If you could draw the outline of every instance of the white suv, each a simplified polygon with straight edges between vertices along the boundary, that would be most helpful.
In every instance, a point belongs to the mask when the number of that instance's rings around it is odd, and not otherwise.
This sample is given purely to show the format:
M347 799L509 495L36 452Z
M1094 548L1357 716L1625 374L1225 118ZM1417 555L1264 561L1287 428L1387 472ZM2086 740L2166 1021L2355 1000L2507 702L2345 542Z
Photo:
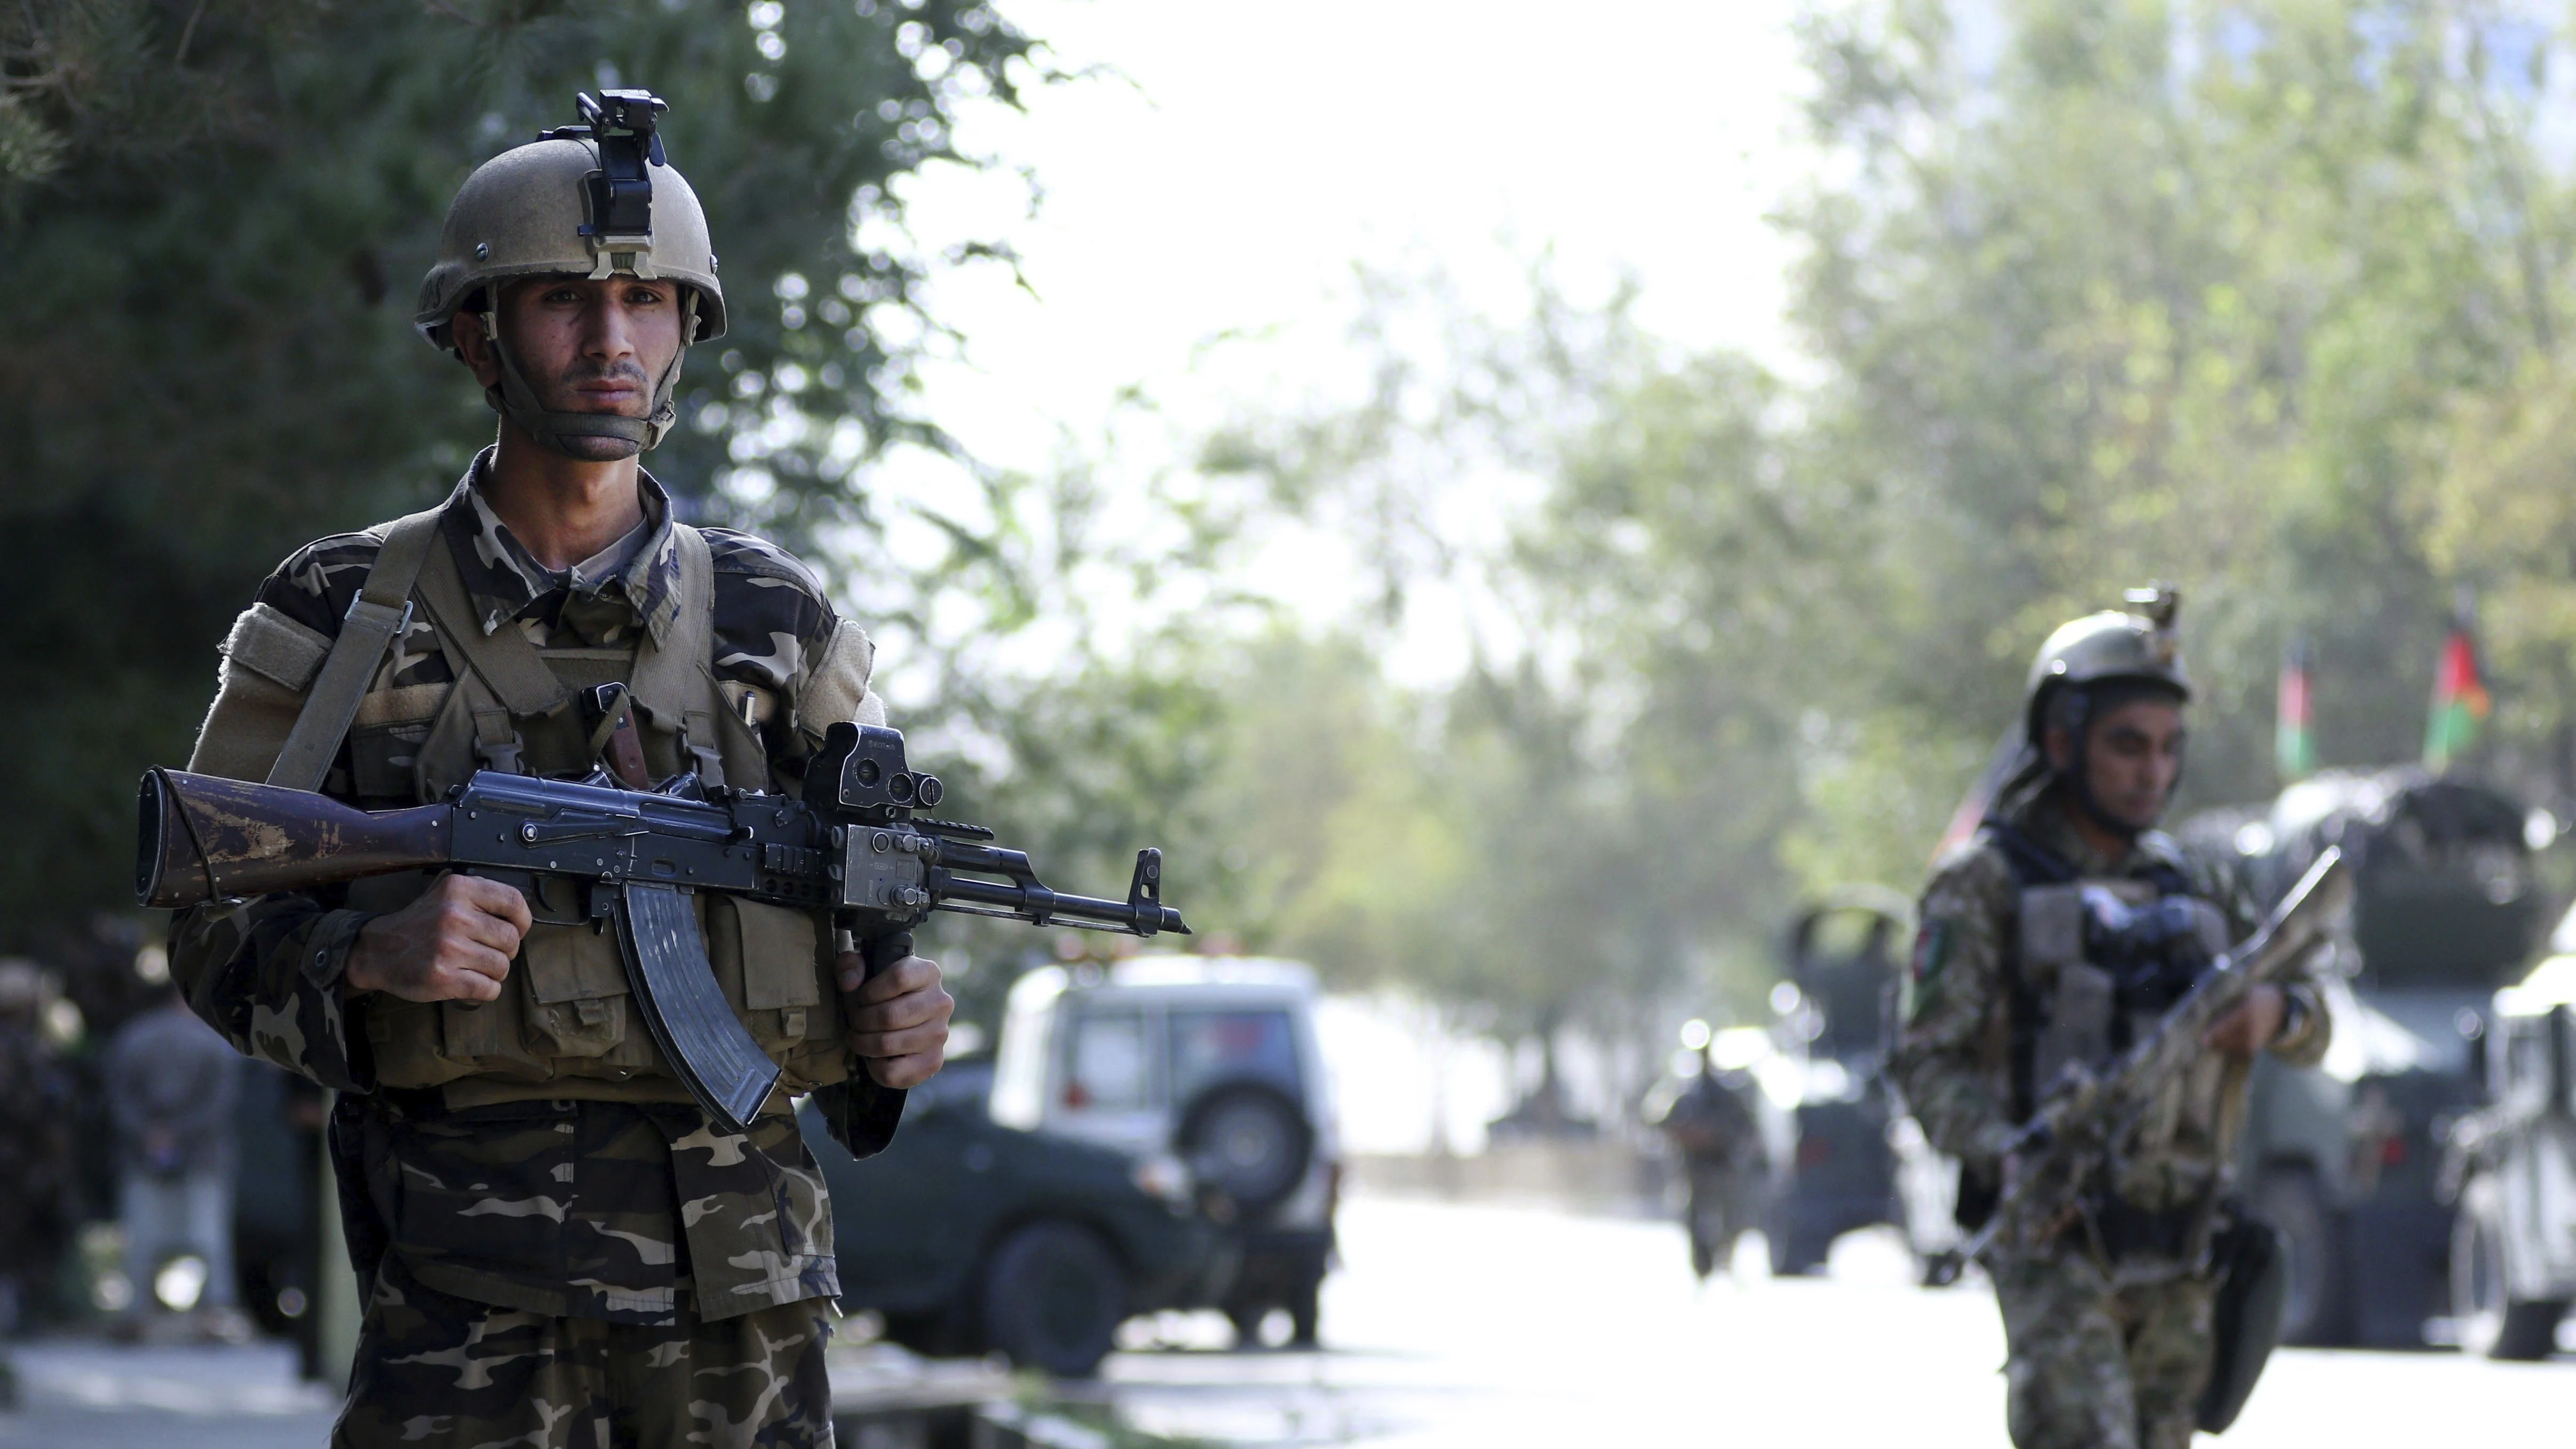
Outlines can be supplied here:
M2494 1104L2453 1127L2445 1178L2458 1186L2450 1288L2464 1348L2498 1359L2536 1360L2553 1353L2560 1321L2576 1298L2576 953L2546 959L2520 985L2498 991L2484 1043ZM2566 945L2576 911L2553 944Z
M1262 1320L1274 1309L1287 1311L1293 1341L1306 1345L1316 1338L1317 1290L1331 1258L1340 1158L1329 1091L1313 1021L1318 992L1310 967L1278 959L1157 955L1131 958L1110 969L1045 967L1023 975L1010 992L989 1109L998 1124L1079 1137L1140 1155L1173 1152L1190 1167L1209 1215L1229 1228L1241 1247L1242 1265L1219 1302L1247 1344L1257 1341Z

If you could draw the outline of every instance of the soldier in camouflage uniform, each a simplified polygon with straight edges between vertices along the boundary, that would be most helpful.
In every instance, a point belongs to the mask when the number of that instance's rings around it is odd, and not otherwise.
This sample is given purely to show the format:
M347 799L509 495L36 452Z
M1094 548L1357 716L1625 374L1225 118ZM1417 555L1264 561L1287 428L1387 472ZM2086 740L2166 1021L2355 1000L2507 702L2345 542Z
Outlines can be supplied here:
M829 1205L788 1096L811 1091L836 1135L862 1156L885 1144L908 1088L939 1069L950 1006L933 963L910 957L871 975L823 917L700 895L701 928L725 996L786 1075L747 1134L715 1127L670 1074L630 1003L611 936L538 920L518 891L477 877L417 875L196 907L174 923L172 966L196 1010L238 1047L337 1090L329 1142L367 1309L336 1445L813 1446L831 1442L827 1306L839 1294ZM424 291L419 328L474 371L501 420L498 436L432 512L304 546L269 577L225 644L221 684L190 768L285 783L305 758L326 793L377 810L431 800L476 768L576 777L603 769L633 787L694 772L710 783L797 793L804 761L836 721L882 722L865 634L835 614L812 572L777 547L741 533L682 525L665 490L634 461L670 424L681 353L724 330L723 298L697 200L651 138L658 101L611 92L611 112L488 161L460 191ZM350 712L325 711L341 652L368 668Z
M1973 840L1940 861L1923 897L1905 1019L1890 1067L1932 1142L1962 1162L1961 1221L1976 1226L2015 1170L2005 1147L2065 1064L2103 1065L2157 1018L2249 923L2238 895L2153 829L2181 772L2188 683L2174 641L2170 592L2137 597L2149 614L2101 613L2065 625L2045 643L2031 672L2024 726L2028 749ZM2295 975L2286 987L2264 986L2209 1031L2206 1056L2148 1116L2078 1216L2041 1243L1997 1244L1988 1261L2007 1333L2008 1427L2020 1449L2181 1449L2190 1442L2214 1350L2209 1240L2241 1119L2247 1066L2258 1049L2303 1066L2323 1056L2330 1027L2314 982ZM2040 928L2052 912L2082 923L2073 930ZM2036 943L2080 939L2073 953Z

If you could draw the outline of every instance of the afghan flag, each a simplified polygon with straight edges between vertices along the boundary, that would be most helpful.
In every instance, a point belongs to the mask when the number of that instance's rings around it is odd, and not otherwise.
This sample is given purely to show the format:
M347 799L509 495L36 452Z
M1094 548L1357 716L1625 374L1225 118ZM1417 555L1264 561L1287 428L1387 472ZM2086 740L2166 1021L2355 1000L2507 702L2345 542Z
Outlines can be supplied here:
M2276 761L2280 777L2285 784L2299 780L2314 772L2317 765L2312 716L2308 642L2303 639L2294 641L2285 654L2278 684L2276 708Z
M2440 772L2467 753L2492 708L2473 637L2473 617L2465 598L2444 644L2438 667L2425 745L2425 764L2431 769Z

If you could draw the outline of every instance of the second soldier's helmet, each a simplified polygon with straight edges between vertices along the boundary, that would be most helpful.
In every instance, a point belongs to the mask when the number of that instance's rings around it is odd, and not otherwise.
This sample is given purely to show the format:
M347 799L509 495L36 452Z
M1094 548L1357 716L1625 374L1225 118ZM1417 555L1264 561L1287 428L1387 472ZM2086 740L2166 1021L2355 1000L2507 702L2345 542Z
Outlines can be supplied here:
M2185 702L2192 696L2174 624L2180 596L2169 584L2128 591L2124 599L2139 612L2103 611L2061 625L2044 642L2034 660L2026 683L2024 721L2028 743L2043 750L2051 710L2059 695L2070 689L2090 690L2114 683L2160 686Z
M610 90L599 100L577 98L583 125L559 128L488 160L467 179L450 206L436 260L422 281L414 327L434 346L453 353L458 312L492 318L493 289L519 278L543 275L667 279L681 287L684 343L712 340L725 332L726 312L705 213L689 184L666 160L656 124L666 104L646 91ZM493 406L550 448L574 436L617 437L651 448L672 424L680 353L657 381L647 419L544 411L506 344L499 348L504 378L487 394Z

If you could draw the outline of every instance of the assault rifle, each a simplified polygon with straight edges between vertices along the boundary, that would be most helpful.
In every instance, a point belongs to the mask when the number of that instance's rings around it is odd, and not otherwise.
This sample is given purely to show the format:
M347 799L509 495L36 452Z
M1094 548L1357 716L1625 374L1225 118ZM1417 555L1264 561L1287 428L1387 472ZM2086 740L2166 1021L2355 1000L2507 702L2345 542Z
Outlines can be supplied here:
M865 945L871 971L910 952L910 927L937 910L1140 935L1189 931L1178 912L1161 904L1161 852L1140 850L1125 901L1057 893L1041 884L1026 853L994 846L990 829L915 815L940 803L944 790L936 776L909 771L899 731L837 723L807 767L803 798L705 786L691 773L645 793L622 788L603 770L578 783L480 771L435 805L366 813L320 794L156 768L141 780L137 896L148 907L181 908L216 899L303 889L401 871L451 869L516 886L539 922L615 931L632 995L652 1037L695 1101L728 1130L742 1131L769 1095L781 1071L760 1049L718 990L689 894L714 890L785 907L824 911Z
M2097 1169L2117 1156L2157 1095L2203 1054L2202 1036L2259 985L2271 983L2320 945L2348 908L2353 887L2339 850L2329 847L2251 937L2220 958L2148 1032L2099 1076L2076 1063L2064 1069L2007 1151L2018 1168L1984 1224L1960 1248L1951 1266L1981 1257L2002 1233L2031 1244L2070 1221L2082 1208L2082 1194L2093 1185Z

